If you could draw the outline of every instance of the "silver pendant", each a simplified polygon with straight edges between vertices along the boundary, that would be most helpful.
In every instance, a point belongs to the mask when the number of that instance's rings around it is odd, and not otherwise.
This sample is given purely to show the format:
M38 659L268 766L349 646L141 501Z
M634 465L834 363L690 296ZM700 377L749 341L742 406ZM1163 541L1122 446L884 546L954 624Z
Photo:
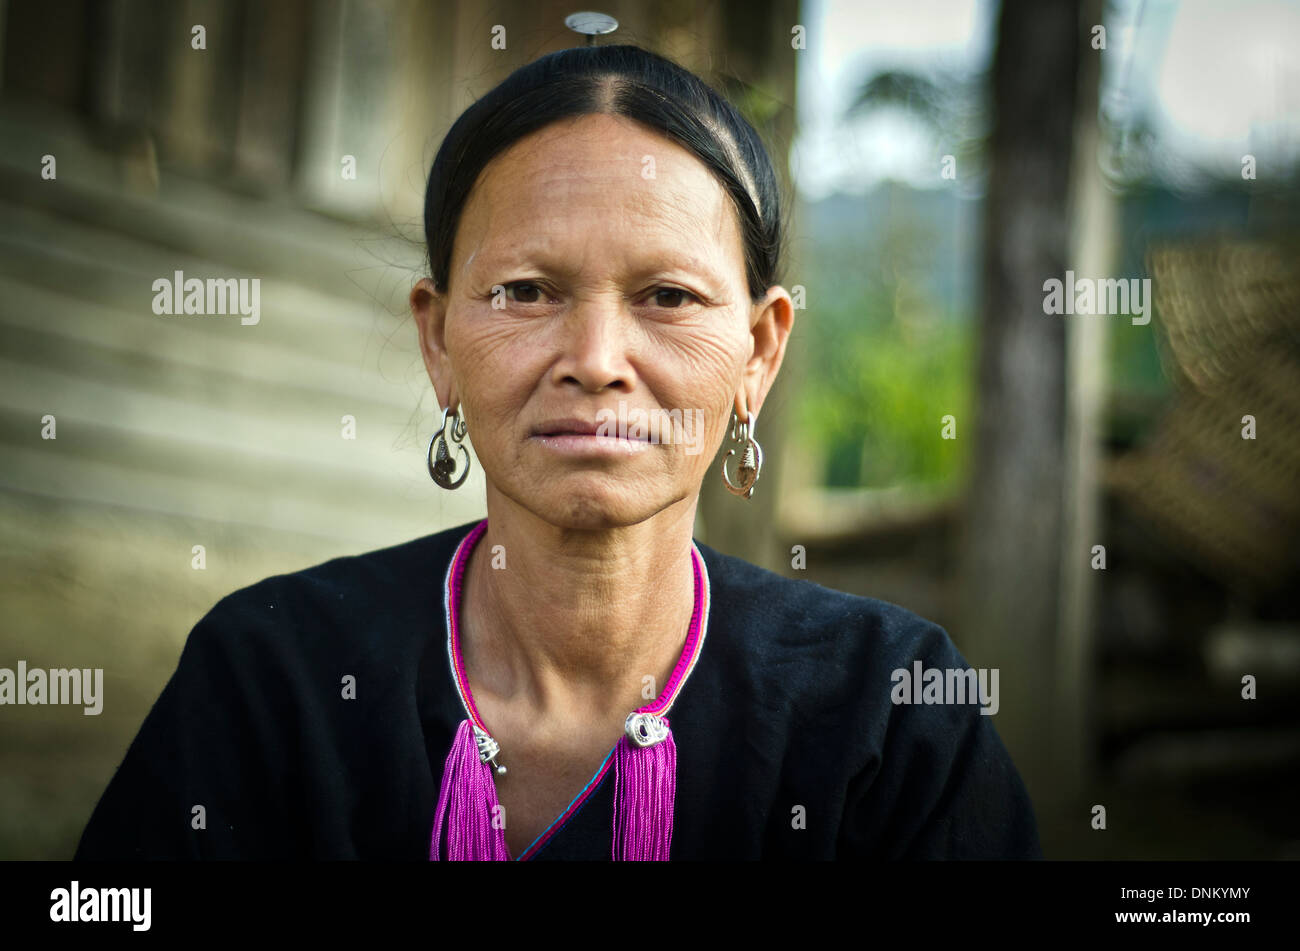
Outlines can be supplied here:
M654 714L641 712L633 712L625 719L625 732L634 744L642 748L655 745L667 738L669 730L666 721L662 718Z
M504 775L507 771L505 766L495 763L495 759L501 750L494 738L476 726L473 726L477 749L481 762L489 764L498 775Z

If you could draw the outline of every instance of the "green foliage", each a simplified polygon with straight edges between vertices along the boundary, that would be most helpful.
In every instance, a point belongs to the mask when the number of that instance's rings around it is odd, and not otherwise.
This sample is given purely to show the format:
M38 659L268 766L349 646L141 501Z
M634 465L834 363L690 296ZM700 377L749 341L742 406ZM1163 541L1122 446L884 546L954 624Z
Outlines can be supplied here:
M960 478L970 432L971 324L965 315L942 314L939 304L918 281L906 276L883 276L895 268L881 267L875 279L850 269L830 266L816 285L817 306L802 316L809 371L799 399L798 414L806 435L825 454L824 484L831 487L942 487ZM942 439L943 416L955 416L957 439Z

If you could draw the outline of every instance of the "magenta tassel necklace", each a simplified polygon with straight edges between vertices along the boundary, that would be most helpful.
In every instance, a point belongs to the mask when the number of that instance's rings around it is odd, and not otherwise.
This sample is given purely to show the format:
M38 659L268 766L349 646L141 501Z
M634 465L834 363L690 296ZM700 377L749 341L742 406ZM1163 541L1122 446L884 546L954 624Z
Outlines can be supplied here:
M627 715L623 734L586 786L555 821L517 858L524 861L537 853L600 785L610 768L614 768L614 811L611 854L615 861L667 861L670 853L676 785L676 748L666 715L699 658L707 627L709 591L706 567L698 549L692 543L691 554L694 571L694 610L682 654L661 694L652 702ZM466 717L459 725L444 765L430 845L430 860L510 860L492 771L505 772L505 767L495 762L501 750L478 715L469 687L460 644L458 623L464 573L471 551L488 526L485 518L460 543L449 567L444 588L444 604L448 633L448 659Z

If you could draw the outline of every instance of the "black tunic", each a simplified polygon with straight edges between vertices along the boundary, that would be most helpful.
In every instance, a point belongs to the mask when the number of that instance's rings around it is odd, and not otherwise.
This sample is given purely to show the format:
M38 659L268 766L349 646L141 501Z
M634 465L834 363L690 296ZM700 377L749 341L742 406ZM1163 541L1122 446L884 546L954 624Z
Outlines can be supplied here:
M449 668L442 582L455 549L473 523L394 546L264 580L223 598L191 631L175 672L147 717L83 832L76 859L294 858L427 860L442 770L457 725L465 716ZM672 859L1041 859L1032 804L992 721L977 704L894 704L894 670L969 667L942 628L896 606L777 575L699 543L711 593L707 634L698 661L669 714L678 759ZM610 859L613 771L536 854L535 859ZM196 829L195 806L203 806L207 827ZM347 676L355 677L355 698L345 698Z

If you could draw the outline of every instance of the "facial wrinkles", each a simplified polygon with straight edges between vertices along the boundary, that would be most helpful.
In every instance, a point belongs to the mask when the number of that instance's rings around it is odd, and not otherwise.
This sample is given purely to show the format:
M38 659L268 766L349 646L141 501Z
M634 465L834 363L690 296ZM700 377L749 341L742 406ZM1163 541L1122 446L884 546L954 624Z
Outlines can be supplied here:
M520 231L547 234L567 247L571 238L584 244L577 258L585 274L621 246L643 252L647 233L669 246L689 248L724 280L731 265L727 252L739 253L739 247L725 247L723 211L730 211L729 201L710 174L691 157L674 154L672 145L651 140L644 146L656 161L654 179L643 178L641 157L631 153L611 157L598 136L552 141L540 171L526 160L538 151L532 148L516 157L507 152L500 166L487 177L486 232L508 244ZM576 252L568 251L563 257L574 261Z
M549 159L540 172L528 155L540 156L535 150L510 155L479 182L466 210L466 223L479 222L463 271L462 289L477 298L497 283L544 278L578 301L616 294L622 307L624 293L639 295L631 306L654 306L652 295L661 282L713 300L722 306L706 307L684 297L681 316L665 322L637 321L639 337L629 338L626 355L633 360L640 344L662 358L664 348L693 369L690 377L728 388L746 356L738 353L732 335L748 328L747 310L738 316L735 262L742 257L738 226L729 199L705 168L690 168L691 159L671 154L662 143L647 143L648 153L656 156L657 176L643 179L636 141L621 158L591 152L598 139L568 141L551 139L544 152ZM531 317L510 318L509 309L474 327L475 348L517 345L530 322L543 333L543 324ZM667 246L705 262L708 271L671 269L652 276L654 255L647 252L647 244ZM523 236L542 234L552 268L569 272L558 276L509 252L523 243ZM635 287L624 277L636 273Z

